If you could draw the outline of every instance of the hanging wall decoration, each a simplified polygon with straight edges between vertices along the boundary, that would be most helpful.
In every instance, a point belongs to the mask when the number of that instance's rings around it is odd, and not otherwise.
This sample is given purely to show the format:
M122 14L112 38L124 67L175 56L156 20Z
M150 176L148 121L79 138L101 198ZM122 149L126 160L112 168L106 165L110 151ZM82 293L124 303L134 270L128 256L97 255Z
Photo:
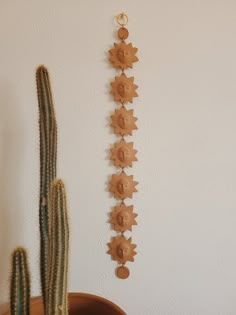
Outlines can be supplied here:
M117 22L120 27L118 31L118 37L121 43L114 43L114 47L109 52L109 60L115 69L122 72L111 82L111 93L115 102L119 104L119 108L115 110L113 115L111 115L111 126L116 134L119 138L111 149L110 159L113 163L120 171L112 175L109 184L109 190L115 198L119 200L118 204L114 207L110 214L110 223L117 234L108 245L109 249L108 252L114 260L118 262L118 267L116 271L117 277L123 279L128 278L130 273L126 263L134 261L135 251L136 245L132 243L132 238L125 237L125 232L132 231L132 227L137 224L135 219L137 215L134 211L134 206L125 204L126 198L133 198L133 193L137 192L136 185L139 183L134 180L134 176L129 174L125 169L132 167L133 162L137 161L136 155L137 151L134 147L134 143L125 141L125 136L132 136L132 132L137 129L136 122L137 118L134 115L133 109L128 109L129 103L133 103L134 98L138 96L136 90L138 86L134 82L134 77L128 77L124 71L133 67L133 63L139 61L136 55L137 49L130 43L125 42L129 35L128 29L124 27L128 24L128 18L126 14L122 13L117 16Z

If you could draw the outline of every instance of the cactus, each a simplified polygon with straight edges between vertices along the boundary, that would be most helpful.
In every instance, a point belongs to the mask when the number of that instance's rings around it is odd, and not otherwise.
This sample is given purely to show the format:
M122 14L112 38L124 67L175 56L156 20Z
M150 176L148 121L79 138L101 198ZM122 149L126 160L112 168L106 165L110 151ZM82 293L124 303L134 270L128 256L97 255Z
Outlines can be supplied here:
M12 257L12 267L11 278L10 299L10 303L11 315L30 315L30 307L29 303L30 297L30 282L27 254L24 248L19 247L14 250Z
M68 315L67 283L69 230L67 214L66 197L64 185L61 180L55 180L56 176L57 148L57 128L48 71L44 66L39 66L36 73L39 111L40 149L40 202L39 206L40 236L40 262L41 284L44 308L44 314L49 315ZM12 262L11 295L11 315L29 315L30 308L29 307L30 292L29 283L29 274L27 264L27 256L25 250L19 247L14 252Z
M44 66L39 66L36 73L37 88L39 111L40 144L40 194L39 209L40 231L40 263L41 285L44 307L47 303L46 298L46 293L48 285L48 268L49 246L49 216L48 218L50 189L52 181L56 178L57 145L57 128L53 103L48 71Z
M47 315L64 315L68 314L67 289L68 254L69 232L65 188L62 180L55 180L52 185L50 196L50 210L49 214L50 222L50 251L49 274L48 282L49 284L47 295L48 293Z

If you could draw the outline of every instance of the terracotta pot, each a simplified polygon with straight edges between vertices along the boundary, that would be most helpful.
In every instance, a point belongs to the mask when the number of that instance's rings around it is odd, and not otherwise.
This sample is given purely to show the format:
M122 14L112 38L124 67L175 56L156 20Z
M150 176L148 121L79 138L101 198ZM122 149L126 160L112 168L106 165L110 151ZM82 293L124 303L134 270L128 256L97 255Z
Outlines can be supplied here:
M125 315L127 314L123 311L116 305L108 300L94 295L83 293L68 293L69 301L69 315ZM43 315L43 305L41 297L36 297L31 299L31 315ZM9 309L7 312L3 313L3 315L10 315Z

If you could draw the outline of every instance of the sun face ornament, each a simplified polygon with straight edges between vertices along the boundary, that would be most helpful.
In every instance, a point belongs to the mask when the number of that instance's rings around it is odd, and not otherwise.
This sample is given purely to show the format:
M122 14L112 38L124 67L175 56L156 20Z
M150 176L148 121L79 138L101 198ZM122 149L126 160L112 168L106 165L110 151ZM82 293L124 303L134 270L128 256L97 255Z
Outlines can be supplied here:
M132 227L133 225L137 225L137 223L134 219L138 216L137 215L136 213L133 213L133 206L126 206L123 202L121 205L114 207L113 211L111 213L111 218L109 222L114 225L113 226L114 230L118 232L123 232L128 231L126 230L132 231Z
M124 13L120 13L116 18L120 27L117 33L120 43L116 42L111 48L108 55L109 61L119 74L112 80L110 92L118 108L111 114L111 126L114 132L119 138L113 145L110 150L110 159L114 165L121 170L111 176L108 185L108 190L114 197L119 200L110 213L109 223L112 225L112 229L116 232L117 236L112 238L108 244L109 248L107 253L111 255L112 259L118 261L118 266L116 269L116 276L121 279L125 279L129 277L130 272L127 266L125 265L127 261L133 262L136 254L135 249L136 245L132 243L132 239L125 236L128 231L132 231L133 226L137 224L136 220L137 215L134 211L133 205L126 206L125 201L126 198L133 198L133 193L137 191L136 186L138 182L134 181L133 175L127 175L124 169L133 166L133 162L137 161L136 155L137 151L134 147L134 143L126 141L125 136L132 135L133 131L137 129L136 123L137 119L134 115L133 109L126 109L128 103L133 103L134 98L138 96L136 91L138 87L134 82L134 77L128 77L125 73L127 68L133 68L133 64L138 61L136 54L138 49L133 47L132 43L126 43L129 33L126 27L128 20L128 16Z
M139 183L133 180L133 175L128 176L123 170L119 175L115 174L113 174L111 180L110 179L110 184L109 191L113 193L115 198L124 200L126 198L132 198L134 192L137 192L136 188L134 187Z
M115 77L115 81L111 82L112 89L111 90L111 94L113 94L114 100L123 104L128 102L132 103L133 101L133 97L137 97L138 95L136 92L136 90L138 86L134 84L134 77L127 77L123 72L120 77Z
M127 44L124 42L119 43L114 43L114 48L109 51L110 55L110 57L109 59L115 68L120 68L123 70L127 69L128 68L132 68L132 63L138 61L138 59L135 55L138 49L134 47L133 47L131 43Z
M121 264L125 264L128 261L132 262L134 261L134 257L136 254L137 253L133 250L137 247L135 244L132 244L132 238L127 239L123 236L119 236L121 237L113 237L111 242L109 243L108 244L109 248L108 253L109 254L112 256L112 259L117 261Z
M115 134L123 136L130 135L132 135L132 131L137 129L137 127L135 124L135 123L137 120L137 118L133 116L133 109L129 110L127 110L127 109L123 107L119 109L114 111L116 112L111 117L112 121L111 126L113 127L114 131Z
M114 165L117 166L121 167L123 168L128 166L132 167L132 162L137 161L137 159L135 155L137 152L137 150L134 150L133 147L134 143L133 142L127 143L126 141L122 140L121 141L115 144L114 146L111 150L111 155L110 159L114 161Z

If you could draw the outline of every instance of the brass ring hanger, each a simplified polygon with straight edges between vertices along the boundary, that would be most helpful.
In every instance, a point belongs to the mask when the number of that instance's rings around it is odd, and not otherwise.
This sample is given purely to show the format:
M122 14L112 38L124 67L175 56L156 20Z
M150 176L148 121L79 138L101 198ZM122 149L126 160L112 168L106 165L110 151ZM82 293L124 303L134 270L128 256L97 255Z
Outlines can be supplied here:
M116 19L118 24L123 27L127 25L128 23L128 16L124 13L123 12L119 14L116 16Z

